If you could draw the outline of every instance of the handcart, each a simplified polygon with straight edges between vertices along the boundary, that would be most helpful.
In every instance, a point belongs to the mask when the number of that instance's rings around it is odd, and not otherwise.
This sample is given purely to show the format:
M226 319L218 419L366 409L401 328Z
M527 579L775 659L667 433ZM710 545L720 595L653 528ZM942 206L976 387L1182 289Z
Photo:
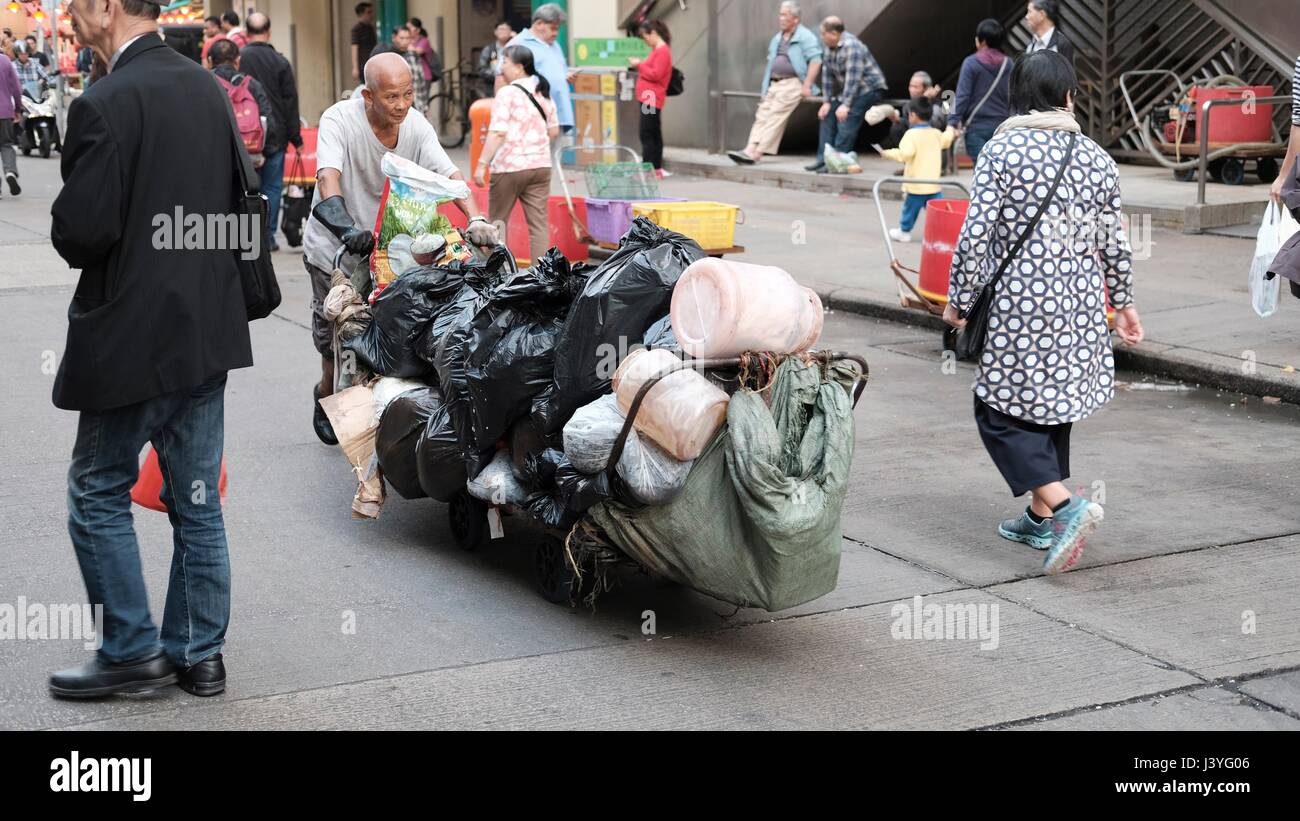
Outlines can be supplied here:
M1214 181L1230 185L1241 185L1246 179L1246 161L1254 161L1257 177L1264 183L1272 183L1279 174L1281 158L1285 156L1287 145L1282 140L1275 124L1270 122L1271 139L1248 141L1209 140L1208 111L1214 99L1200 99L1226 87L1239 88L1245 95L1241 99L1252 106L1273 104L1290 98L1255 96L1246 82L1232 75L1222 75L1202 84L1187 86L1176 72L1165 69L1125 71L1120 77L1120 88L1143 148L1161 165L1172 170L1175 178L1181 181L1196 181L1203 154L1209 175ZM1130 79L1143 76L1164 76L1172 78L1177 94L1171 104L1152 103L1145 120L1140 117L1129 83ZM1238 119L1261 114L1253 109L1238 115ZM1201 113L1196 110L1198 103L1202 108Z
M566 203L580 237L593 246L608 251L618 250L618 237L625 233L631 220L630 212L600 217L592 216L590 198L647 202L669 200L660 196L657 179L652 172L630 168L643 162L641 156L631 147L620 144L609 144L561 146L553 154L554 175L559 178ZM572 195L564 172L566 167L577 168L581 154L599 155L606 161L611 153L616 157L625 154L632 159L627 162L602 162L582 166L588 195L588 223L602 218L614 224L600 237L593 236L589 225L584 225L577 217ZM744 253L744 246L734 245L706 250L707 255L720 258L727 254ZM571 166L566 166L564 158L571 151L575 159Z
M573 604L589 592L599 575L596 570L618 564L638 566L602 536L584 515L572 529L564 530L536 525L542 532L534 547L534 571L539 591L546 600L559 604ZM488 516L519 513L509 505L494 506L462 491L448 505L449 526L458 544L465 550L473 550L481 544L488 529ZM612 479L637 415L647 394L660 381L672 373L686 368L707 369L740 368L743 358L711 359L684 359L645 381L633 399L604 471ZM850 393L855 408L869 378L869 365L862 355L836 351L812 351L805 355L824 365L834 361L848 360L858 364L860 371ZM583 551L575 550L577 540L583 542Z
M947 293L922 288L920 271L904 266L897 257L880 196L881 186L886 183L903 184L920 184L959 189L969 201L969 191L963 183L950 180L932 180L890 176L879 179L873 186L872 195L877 210L889 260L889 266L897 281L900 303L904 307L919 310L936 317L942 316L947 303ZM944 249L949 260L957 239L954 235L950 246ZM914 283L909 274L918 280ZM949 344L945 335L945 345Z

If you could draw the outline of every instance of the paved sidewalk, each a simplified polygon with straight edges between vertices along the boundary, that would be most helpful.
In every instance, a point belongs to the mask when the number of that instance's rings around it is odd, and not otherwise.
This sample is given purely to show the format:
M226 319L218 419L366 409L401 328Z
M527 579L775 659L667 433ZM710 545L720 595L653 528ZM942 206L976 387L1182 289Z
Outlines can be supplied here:
M1281 309L1274 316L1261 320L1251 309L1247 278L1254 241L1210 235L1189 235L1156 227L1151 232L1147 258L1135 260L1135 292L1148 340L1132 351L1119 349L1121 367L1155 376L1300 403L1300 303L1283 288ZM745 223L737 228L736 241L748 250L736 259L784 267L804 284L817 290L829 307L940 329L939 322L919 312L899 307L897 283L890 270L877 210L869 197L769 187L678 173L661 184L664 195L729 202L743 207ZM894 246L901 262L914 270L920 263L920 242ZM887 199L883 205L889 226L897 225L901 202ZM1263 186L1240 189L1265 197ZM1189 203L1195 196L1195 186L1186 186ZM925 228L922 222L913 234L919 240ZM931 354L939 356L937 332ZM1138 169L1139 176L1148 176L1152 169ZM1135 173L1125 166L1126 180Z

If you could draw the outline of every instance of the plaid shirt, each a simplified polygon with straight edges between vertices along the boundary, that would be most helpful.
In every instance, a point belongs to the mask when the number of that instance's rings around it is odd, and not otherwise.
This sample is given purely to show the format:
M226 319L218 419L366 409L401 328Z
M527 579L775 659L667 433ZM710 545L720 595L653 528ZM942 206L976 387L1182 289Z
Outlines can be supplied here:
M38 61L30 57L25 63L16 57L12 62L17 72L20 81L24 86L28 83L44 80L47 85L53 85L52 81L48 74Z
M882 70L865 45L857 37L846 31L841 37L839 46L835 49L823 48L823 76L825 80L825 97L827 101L834 100L849 101L875 90L887 90L887 84Z

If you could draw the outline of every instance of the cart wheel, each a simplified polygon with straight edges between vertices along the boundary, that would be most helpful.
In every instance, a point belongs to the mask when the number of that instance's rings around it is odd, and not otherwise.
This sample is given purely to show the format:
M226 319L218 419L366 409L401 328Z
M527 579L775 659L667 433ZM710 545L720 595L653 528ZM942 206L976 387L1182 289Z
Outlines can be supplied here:
M1224 183L1228 185L1241 185L1245 180L1245 161L1233 158L1227 158L1224 161L1220 174Z
M1175 180L1182 182L1194 182L1197 178L1197 169L1193 166L1192 168L1180 169L1174 171L1173 174Z
M448 504L449 525L453 535L460 547L465 550L474 550L482 540L486 526L487 505L462 490Z
M1262 183L1270 184L1279 176L1280 169L1278 161L1274 158L1267 157L1258 159L1256 163L1256 172Z
M563 542L551 536L544 536L536 545L534 563L537 581L541 595L550 603L571 605L578 597L581 584L566 560Z

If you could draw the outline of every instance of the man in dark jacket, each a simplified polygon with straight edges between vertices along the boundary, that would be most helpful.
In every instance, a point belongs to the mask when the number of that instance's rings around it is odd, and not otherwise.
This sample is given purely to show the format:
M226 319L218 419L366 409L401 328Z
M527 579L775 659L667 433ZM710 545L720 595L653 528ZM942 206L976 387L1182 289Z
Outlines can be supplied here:
M265 162L260 171L263 183L262 192L268 197L270 246L272 251L279 250L275 239L283 184L285 153L288 143L301 150L302 143L298 96L292 65L269 43L271 22L265 14L253 12L245 20L249 43L240 52L239 68L262 85L273 106L279 128L273 133L267 133L264 152Z
M212 66L212 74L234 85L239 85L247 78L249 89L258 106L260 117L264 118L263 154L253 157L261 175L266 173L264 167L266 147L274 145L278 141L283 152L284 136L284 129L271 98L262 84L254 77L239 70L241 64L239 47L232 41L228 39L216 42L209 53Z
M1025 52L1027 54L1042 50L1056 51L1074 66L1075 46L1064 34L1059 27L1060 11L1058 0L1028 0L1025 22L1032 35L1031 41Z
M253 364L237 254L260 241L260 226L234 226L235 144L229 104L221 89L201 67L166 46L157 31L158 4L144 0L74 0L69 6L77 37L107 63L109 73L71 103L61 168L64 185L52 208L51 241L56 251L81 275L68 312L67 342L53 388L54 405L80 413L68 483L69 528L91 604L103 606L96 625L102 645L92 662L50 676L51 693L64 697L92 697L151 689L178 681L188 692L211 696L225 687L221 653L229 618L229 560L218 489L224 430L223 401L227 372ZM165 480L162 494L174 532L174 552L160 635L151 618L130 507L141 449L152 442ZM202 157L177 174L177 158Z

